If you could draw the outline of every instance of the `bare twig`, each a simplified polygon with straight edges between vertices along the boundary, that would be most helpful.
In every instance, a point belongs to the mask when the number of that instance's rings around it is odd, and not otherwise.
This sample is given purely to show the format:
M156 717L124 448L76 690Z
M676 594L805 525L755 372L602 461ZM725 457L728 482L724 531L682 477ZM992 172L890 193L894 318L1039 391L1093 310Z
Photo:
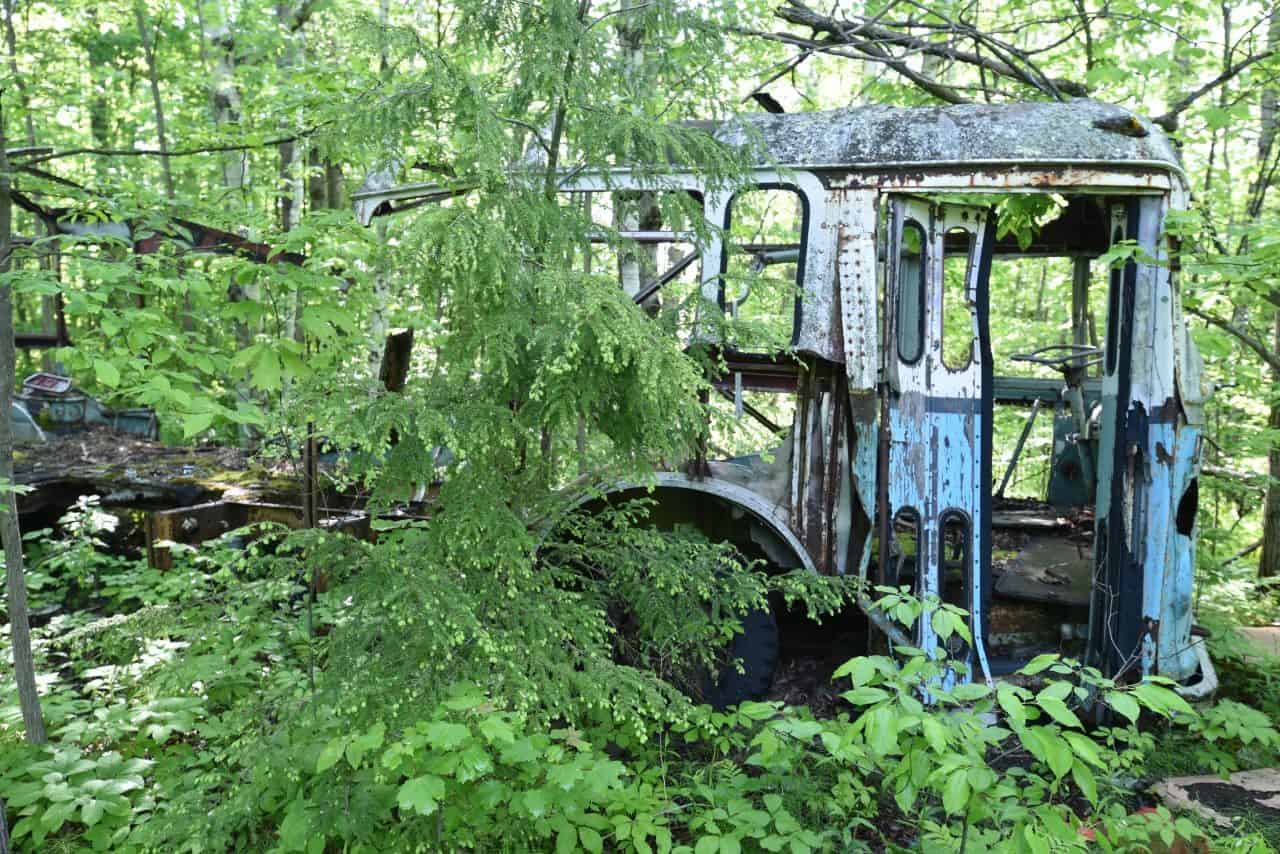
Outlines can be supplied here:
M293 135L273 138L259 142L204 146L168 150L145 148L118 149L89 147L79 147L46 153L32 157L14 165L18 168L24 168L48 161L82 155L101 156L151 156L167 158L194 156L206 154L264 149L308 138L320 130L322 126L316 126Z
M1187 312L1226 332L1255 353L1273 371L1280 373L1280 355L1271 350L1266 344L1247 330L1235 323L1226 320L1194 307L1187 307Z
M1193 105L1197 100L1237 76L1246 69L1275 55L1274 49L1261 53L1252 55L1223 69L1218 75L1176 100L1167 112L1152 119L1153 123L1169 131L1177 129L1179 116Z

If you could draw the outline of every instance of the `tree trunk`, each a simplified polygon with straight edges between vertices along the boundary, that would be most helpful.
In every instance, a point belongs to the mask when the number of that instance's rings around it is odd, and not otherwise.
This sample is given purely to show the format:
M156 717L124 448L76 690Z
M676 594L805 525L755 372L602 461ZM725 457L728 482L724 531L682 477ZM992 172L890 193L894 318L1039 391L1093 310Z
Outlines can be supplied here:
M220 127L240 121L241 94L235 84L236 57L236 40L227 12L221 0L212 0L214 19L208 22L204 16L206 3L202 1L196 5L200 14L203 39L216 50L216 58L213 63L210 93L215 126ZM248 151L225 153L222 161L223 185L227 190L242 193L246 184Z
M1273 444L1268 454L1268 465L1270 480L1265 497L1263 545L1259 565L1259 576L1265 578L1280 577L1280 444ZM1266 189L1262 184L1266 179L1263 170L1275 144L1280 126L1280 86L1272 85L1265 87L1261 95L1261 131L1258 144L1259 168L1258 186L1250 202L1257 207L1252 213L1260 212ZM1271 377L1271 394L1269 426L1272 430L1280 430L1280 377L1273 369ZM1272 10L1268 30L1268 48L1280 49L1280 7ZM1280 308L1273 311L1273 349L1280 353Z
M391 290L385 267L386 260L380 254L376 259L373 280L373 302L370 314L370 334L366 358L370 375L369 382L370 396L377 397L382 390L379 374L383 350L389 329L388 317L391 300ZM387 32L389 28L390 0L379 0L379 33L380 45L379 74L385 78L389 71L389 57L387 47ZM385 248L387 240L387 226L384 217L375 224L375 232L378 245ZM388 165L389 178L394 179L397 168Z
M37 143L33 114L30 105L30 99L25 79L20 70L17 59L16 32L14 25L14 0L4 0L5 36L11 78L19 96L19 101L23 114L26 144L34 148ZM55 334L57 328L55 299L51 294L40 297L41 311L41 331L47 335ZM41 266L52 271L57 275L57 248L53 246L40 251L39 256ZM51 349L46 349L41 355L41 366L44 371L53 371L56 367ZM40 228L42 223L36 222L36 229ZM48 234L52 237L54 232L49 229Z
M1265 578L1280 577L1280 445L1273 444L1268 454L1268 467L1270 479L1264 502L1264 526L1263 543L1259 566L1259 576ZM1280 430L1280 379L1273 375L1271 389L1272 400L1270 406L1269 427L1273 430ZM1280 353L1280 309L1273 312L1273 345Z
M6 281L0 285L0 533L5 557L11 638L20 707L27 741L38 744L47 741L35 678L34 660L31 645L21 537L15 495L8 487L14 480L14 440L10 413L13 405L15 374L15 352L11 285ZM12 205L10 191L10 168L6 151L7 140L0 115L0 272L7 272L10 260L12 232Z
M302 141L288 141L278 147L279 162L278 207L282 232L293 231L300 222L306 191L304 176L306 160ZM305 4L296 5L291 2L280 2L276 8L279 23L284 30L285 48L277 63L278 68L285 70L296 66L303 57L305 46L303 29L310 14L310 8ZM299 291L295 286L290 292L286 321L285 336L298 341L302 340L300 321L302 307Z
M158 147L162 153L160 159L165 186L166 198L172 202L175 195L175 188L170 158L162 155L168 152L166 123L159 81L155 50L155 29L148 27L145 8L141 2L135 2L134 12L144 56L156 122Z

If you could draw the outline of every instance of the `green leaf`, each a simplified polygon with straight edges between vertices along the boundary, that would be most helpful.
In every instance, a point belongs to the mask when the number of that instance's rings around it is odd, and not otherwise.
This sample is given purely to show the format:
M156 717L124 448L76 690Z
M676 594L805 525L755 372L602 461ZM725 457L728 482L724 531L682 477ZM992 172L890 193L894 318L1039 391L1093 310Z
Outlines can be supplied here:
M997 685L997 701L1004 712L1011 725L1016 729L1026 725L1026 713L1024 704L1017 694L1016 690L1012 686L1002 682Z
M1126 692L1118 691L1109 691L1104 694L1105 701L1110 708L1127 719L1132 723L1137 721L1140 715L1140 707L1138 702Z
M1063 736L1070 745L1077 756L1084 761L1097 767L1105 769L1106 763L1102 757L1098 745L1086 736L1082 734L1068 731L1063 733Z
M1233 120L1230 111L1217 107L1207 107L1202 110L1202 115L1205 119L1206 125L1210 130L1217 130L1229 126Z
M264 391L273 391L280 388L282 372L280 359L274 351L265 347L260 350L258 358L253 367L251 384L255 387Z
M552 797L545 791L541 789L535 789L525 793L523 798L524 806L534 818L540 818L546 815L552 804Z
M741 846L739 841L736 837L727 835L720 838L719 854L741 854Z
M438 749L451 750L471 739L471 733L468 727L462 724L444 721L433 721L426 729L425 735L428 743Z
M1036 697L1050 697L1065 701L1068 696L1072 693L1073 687L1071 683L1066 681L1058 681L1050 684L1043 688Z
M600 854L603 850L603 841L601 835L595 830L584 826L578 828L578 837L582 847L591 854Z
M934 716L925 716L922 720L922 730L932 749L939 754L945 754L948 747L946 733L946 729L940 721Z
M40 816L40 824L47 832L56 833L73 813L78 805L78 801L70 800L54 804Z
M943 805L948 814L956 815L962 812L967 806L970 794L970 786L966 769L958 769L952 772L946 783L943 793Z
M334 766L343 755L344 745L344 740L341 738L334 738L327 743L320 753L316 765L316 773L321 773Z
M859 657L848 660L833 672L832 680L848 675L855 687L863 685L870 681L877 674L877 669L875 661L867 657Z
M1179 713L1195 716L1195 712L1192 708L1183 698L1173 691L1160 685L1144 681L1132 687L1132 694L1143 704L1152 710L1165 715L1173 713Z
M981 683L961 683L954 688L950 693L953 698L960 702L973 702L988 696L990 692L989 686Z
M358 768L364 756L369 752L382 746L385 734L385 723L377 722L365 733L353 739L347 747L345 754L348 762L353 769Z
M1060 657L1057 653L1044 653L1036 656L1023 667L1019 672L1026 675L1036 675L1049 667L1058 661Z
M1076 715L1066 705L1062 700L1055 697L1046 696L1042 695L1036 697L1036 703L1052 718L1061 725L1079 728L1084 727Z
M1061 778L1069 771L1073 763L1073 755L1068 743L1052 729L1048 727L1034 727L1035 732L1043 749L1044 758L1056 778Z
M1071 775L1078 788L1092 804L1096 804L1098 800L1097 782L1092 772L1086 765L1076 761L1071 768Z
M431 815L437 807L439 799L444 796L445 788L444 780L433 775L425 775L405 782L398 791L397 802L401 810L406 810L416 812L422 815Z
M309 818L304 802L295 800L291 804L278 830L281 848L286 851L302 851L306 849L309 833Z
M717 835L708 835L699 839L695 846L695 854L718 854L720 847L720 837Z
M490 742L498 741L507 744L512 744L514 740L514 733L510 725L498 715L490 715L482 719L479 725L480 733Z
M81 811L81 820L86 826L91 827L95 825L103 817L105 803L96 799L90 799L83 804Z
M119 385L121 378L118 368L112 362L102 359L96 359L93 364L94 369L97 380L102 384L109 387L114 388Z
M1023 827L1023 836L1029 850L1035 854L1050 854L1051 850L1049 841L1043 836L1034 830L1029 824Z
M890 694L882 689L864 686L855 688L840 695L843 699L855 705L871 705L889 699Z
M880 756L898 752L899 747L898 738L898 719L893 710L886 704L872 709L864 714L865 726L865 735L868 745Z
M183 420L183 433L184 439L189 439L208 429L213 423L215 416L213 412L201 412L186 416Z

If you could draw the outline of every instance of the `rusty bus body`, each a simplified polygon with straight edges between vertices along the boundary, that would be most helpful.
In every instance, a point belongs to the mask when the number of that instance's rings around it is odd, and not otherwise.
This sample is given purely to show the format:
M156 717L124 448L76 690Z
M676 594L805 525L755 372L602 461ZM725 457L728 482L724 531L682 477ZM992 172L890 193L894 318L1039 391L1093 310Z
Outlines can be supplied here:
M793 421L774 453L720 460L656 475L658 501L781 567L802 566L819 573L856 575L878 585L904 585L969 611L973 641L949 650L967 662L969 678L991 680L1044 651L1071 650L1110 675L1132 679L1156 673L1204 687L1212 668L1192 632L1192 583L1203 406L1209 391L1184 320L1163 226L1167 213L1186 207L1190 191L1174 151L1159 129L1121 109L1086 100L1068 103L904 109L865 107L824 113L750 116L714 128L718 139L762 152L749 184L796 193L803 214L798 247L790 248L799 290L790 347L782 354L743 353L720 341L724 370L715 380L740 405L744 392L794 395ZM1071 258L1074 278L1072 343L1021 356L1055 369L1062 379L994 375L1002 319L991 317L989 284L993 263L1013 257ZM566 193L684 191L699 199L712 236L697 248L704 310L731 311L723 276L734 190L709 187L694 173L636 177L619 171L568 176ZM995 409L1002 406L1054 410L1055 436L1047 502L1007 502L992 448ZM1066 207L1027 247L997 235L987 196L1057 193ZM944 261L960 257L970 339L966 360L950 365L942 352ZM1085 331L1091 259L1106 288L1106 336L1093 348ZM367 188L355 198L366 217L388 202L441 195L428 186ZM933 652L942 642L922 618L911 644ZM1120 243L1137 247L1123 262L1106 266L1095 261ZM657 275L637 298L648 298L666 281ZM635 238L660 242L662 234L632 229Z

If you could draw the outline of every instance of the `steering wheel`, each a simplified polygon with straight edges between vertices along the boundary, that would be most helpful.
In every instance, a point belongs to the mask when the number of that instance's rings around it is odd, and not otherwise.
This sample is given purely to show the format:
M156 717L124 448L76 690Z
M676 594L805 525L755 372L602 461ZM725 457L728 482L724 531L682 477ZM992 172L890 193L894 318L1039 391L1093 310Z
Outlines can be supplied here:
M1056 369L1063 372L1078 371L1100 363L1103 357L1103 350L1088 345L1060 344L1043 347L1029 353L1021 353L1012 355L1010 360L1027 362Z

